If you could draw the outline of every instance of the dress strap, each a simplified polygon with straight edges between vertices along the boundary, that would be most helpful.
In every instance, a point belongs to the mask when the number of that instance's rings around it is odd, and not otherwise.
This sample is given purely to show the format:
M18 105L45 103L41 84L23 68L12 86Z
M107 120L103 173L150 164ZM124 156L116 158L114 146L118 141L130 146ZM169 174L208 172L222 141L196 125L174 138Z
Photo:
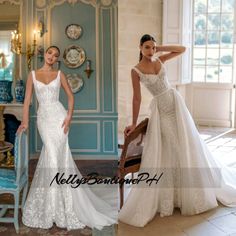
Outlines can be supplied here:
M159 58L158 56L157 59L160 63L162 68L166 71L166 66Z
M157 59L161 64L162 65L163 65L162 61L158 58L160 57L157 57Z
M32 72L31 70L33 82L35 82L36 79L35 72L33 69Z
M137 72L139 76L143 75L143 74L137 67L133 67L133 69Z
M59 78L59 81L61 81L60 76L61 72L62 71L58 70L57 79Z

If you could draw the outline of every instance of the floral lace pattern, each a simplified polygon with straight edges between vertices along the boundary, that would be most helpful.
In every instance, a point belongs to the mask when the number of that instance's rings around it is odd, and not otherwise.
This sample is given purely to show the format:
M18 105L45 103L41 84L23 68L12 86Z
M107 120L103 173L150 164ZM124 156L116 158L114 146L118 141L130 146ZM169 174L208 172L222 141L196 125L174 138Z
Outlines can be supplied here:
M52 227L54 222L59 227L69 229L67 230L83 228L86 226L93 228L101 229L105 226L117 223L117 209L109 205L110 204L93 193L88 186L73 188L69 185L58 185L54 182L50 187L50 184L58 172L62 174L63 171L67 176L76 174L78 178L82 177L73 160L68 143L68 133L64 135L62 124L67 114L66 110L59 101L60 83L60 70L57 76L50 84L45 84L35 79L35 72L31 72L36 95L39 105L37 113L37 125L43 144L39 159L31 186L26 202L23 209L23 216L22 221L26 226L47 229ZM104 190L104 196L107 196Z
M217 199L227 206L236 206L236 170L230 170L224 165L213 158L207 147L200 137L190 114L182 98L176 90L171 87L168 81L165 68L160 59L161 69L159 74L144 74L135 67L134 70L138 73L141 83L149 90L153 97L150 107L151 111L142 156L142 160L140 168L140 172L148 172L150 175L163 173L159 183L149 187L143 183L141 187L136 185L133 186L118 217L122 221L129 224L140 227L144 226L159 212L161 216L168 216L172 214L175 207L180 208L182 214L187 215L197 214L213 208L217 206ZM223 170L226 173L224 178Z

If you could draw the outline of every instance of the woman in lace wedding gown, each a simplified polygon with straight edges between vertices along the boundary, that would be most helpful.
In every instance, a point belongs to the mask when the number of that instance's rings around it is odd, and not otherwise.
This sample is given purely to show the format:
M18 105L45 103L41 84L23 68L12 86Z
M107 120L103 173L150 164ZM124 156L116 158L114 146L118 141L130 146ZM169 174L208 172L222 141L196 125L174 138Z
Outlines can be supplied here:
M74 189L68 184L60 185L53 180L57 173L64 174L64 178L68 178L69 175L77 175L77 179L83 179L72 157L68 142L68 133L70 121L72 117L74 101L72 93L63 73L52 69L53 64L56 62L60 52L56 46L50 46L45 53L45 63L43 67L36 72L32 70L27 81L26 92L23 111L23 120L17 132L20 132L28 128L28 116L33 87L34 87L39 105L37 113L37 126L43 142L43 146L36 169L29 193L23 209L23 214L22 221L27 226L47 229L52 227L54 222L59 227L69 229L67 230L82 228L86 226L99 229L117 222L117 208L112 206L106 201L97 196L85 183ZM68 96L68 113L59 101L59 93L61 85Z
M145 35L141 38L140 47L141 59L139 64L132 70L133 96L133 124L126 128L125 133L127 135L135 128L139 111L141 97L140 86L140 82L149 90L153 97L150 107L151 112L143 149L142 159L139 173L148 172L151 179L156 173L158 177L163 173L158 183L151 186L144 183L132 186L124 205L120 211L118 217L119 220L135 226L142 227L146 225L159 212L161 216L167 216L172 215L174 208L179 207L182 215L191 215L201 213L217 206L217 200L227 206L236 207L236 164L230 167L225 165L219 159L213 158L206 145L200 137L193 120L180 94L174 89L170 85L167 79L164 62L184 52L185 48L181 46L156 46L154 38L149 35ZM170 52L160 56L156 61L153 61L153 56L156 51L163 51Z

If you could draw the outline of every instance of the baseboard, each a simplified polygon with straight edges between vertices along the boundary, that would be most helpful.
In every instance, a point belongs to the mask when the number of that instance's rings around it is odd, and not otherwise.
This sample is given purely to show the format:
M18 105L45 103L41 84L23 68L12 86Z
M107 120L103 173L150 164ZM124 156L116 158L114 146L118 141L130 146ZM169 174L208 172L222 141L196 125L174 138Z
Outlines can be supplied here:
M208 119L210 120L206 119L194 119L194 120L197 125L211 126L215 127L213 126L220 127L229 127L230 129L231 125L231 122L227 120L212 120Z

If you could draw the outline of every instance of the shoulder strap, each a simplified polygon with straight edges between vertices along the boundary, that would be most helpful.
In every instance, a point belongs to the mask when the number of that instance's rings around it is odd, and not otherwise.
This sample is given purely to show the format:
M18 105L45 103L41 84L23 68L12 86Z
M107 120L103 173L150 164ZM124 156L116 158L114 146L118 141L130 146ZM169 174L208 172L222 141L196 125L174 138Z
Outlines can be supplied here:
M33 70L31 71L32 75L33 82L35 82L36 78L35 77L35 71Z
M61 81L60 76L61 72L62 71L58 70L57 79L59 78L59 81Z
M138 74L140 77L143 73L136 67L133 67L133 68Z
M166 66L159 58L158 56L157 59L161 64L161 66L166 72L167 68L166 70Z
M163 64L163 63L159 58L158 56L157 59L161 64L162 66Z

